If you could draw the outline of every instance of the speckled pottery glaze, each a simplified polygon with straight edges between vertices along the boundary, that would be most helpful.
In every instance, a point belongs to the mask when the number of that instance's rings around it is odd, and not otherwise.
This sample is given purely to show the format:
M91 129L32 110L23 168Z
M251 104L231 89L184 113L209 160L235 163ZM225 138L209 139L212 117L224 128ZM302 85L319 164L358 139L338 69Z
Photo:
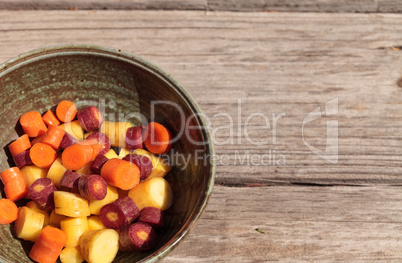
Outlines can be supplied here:
M200 109L188 93L169 75L156 66L137 56L115 49L90 45L64 45L39 49L23 54L0 65L0 120L1 170L9 168L12 163L7 148L8 144L22 134L18 124L19 116L28 111L35 110L43 113L63 99L74 101L79 108L88 105L95 105L101 108L107 120L118 121L123 117L134 124L141 122L141 118L150 121L157 121L168 127L174 136L178 135L178 139L174 144L174 152L190 159L187 166L180 158L172 170L165 178L171 183L175 196L175 203L166 213L166 226L160 236L160 241L154 250L143 252L119 252L114 262L156 262L168 254L189 232L195 225L205 208L213 187L215 168L213 160L213 146L207 128L207 124L200 114ZM19 240L13 236L12 225L0 226L0 262L31 262L28 256L32 243ZM180 132L185 124L193 127L188 134ZM154 101L166 101L170 103L160 103L155 106L154 115L151 109ZM174 107L172 103L180 107Z

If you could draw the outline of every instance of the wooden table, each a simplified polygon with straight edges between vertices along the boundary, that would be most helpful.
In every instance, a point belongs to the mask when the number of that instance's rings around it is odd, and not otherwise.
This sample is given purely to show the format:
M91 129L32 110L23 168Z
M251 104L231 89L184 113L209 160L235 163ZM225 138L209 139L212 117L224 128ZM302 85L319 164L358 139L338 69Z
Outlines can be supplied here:
M179 247L166 258L164 262L305 262L332 261L400 262L402 258L402 146L402 80L402 24L401 5L391 0L330 1L216 0L156 1L134 0L95 0L45 1L0 0L0 62L24 52L44 46L69 43L98 44L122 49L139 55L162 67L187 88L210 119L217 152L217 170L215 187L208 206L197 226ZM232 124L227 114L232 117L234 127L233 134L222 126ZM302 126L309 116L316 119ZM267 140L267 145L253 145ZM330 154L324 155L327 143ZM248 138L244 132L247 125Z

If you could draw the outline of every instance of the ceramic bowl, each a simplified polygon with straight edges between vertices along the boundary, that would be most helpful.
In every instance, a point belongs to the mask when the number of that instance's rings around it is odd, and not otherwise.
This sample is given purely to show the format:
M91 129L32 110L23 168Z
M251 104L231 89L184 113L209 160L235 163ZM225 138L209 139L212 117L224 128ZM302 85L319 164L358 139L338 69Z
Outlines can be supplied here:
M108 121L128 120L135 124L148 121L160 122L168 128L176 139L171 156L179 156L173 161L174 166L170 173L165 177L170 183L174 192L175 200L174 205L166 211L166 226L160 234L160 239L156 249L144 252L119 252L114 262L122 263L129 262L156 262L168 254L188 233L195 225L205 208L212 189L214 178L213 148L204 118L203 119L198 106L185 89L178 84L171 76L149 62L137 56L115 49L90 45L65 45L39 49L23 54L0 65L0 131L0 143L1 147L0 160L1 171L13 166L7 145L22 133L18 123L19 117L25 112L33 110L44 112L62 100L70 100L76 103L78 108L88 105L99 106ZM31 262L28 256L32 243L19 240L13 236L12 225L0 226L0 262Z

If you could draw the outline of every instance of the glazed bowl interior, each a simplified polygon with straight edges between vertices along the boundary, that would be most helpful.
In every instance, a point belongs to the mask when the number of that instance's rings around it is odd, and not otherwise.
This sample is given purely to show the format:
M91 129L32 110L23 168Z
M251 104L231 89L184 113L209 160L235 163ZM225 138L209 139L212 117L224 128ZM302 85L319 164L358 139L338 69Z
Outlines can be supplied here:
M68 45L41 49L24 54L1 65L0 70L0 106L0 142L1 148L0 159L1 171L13 166L7 145L22 134L18 123L19 117L25 112L35 110L43 113L62 100L71 100L80 108L91 105L98 106L108 121L129 121L136 124L152 121L160 122L168 128L176 139L169 160L173 162L173 168L166 178L174 190L175 201L173 206L165 212L167 224L160 234L160 239L156 249L144 252L119 252L114 262L133 262L142 261L153 262L163 257L172 250L196 223L205 207L212 189L214 178L214 165L212 161L213 148L211 144L204 120L199 114L199 108L187 92L166 73L143 59L121 51L98 46L76 45ZM0 226L0 262L31 262L28 255L32 243L16 239L12 230L12 225Z

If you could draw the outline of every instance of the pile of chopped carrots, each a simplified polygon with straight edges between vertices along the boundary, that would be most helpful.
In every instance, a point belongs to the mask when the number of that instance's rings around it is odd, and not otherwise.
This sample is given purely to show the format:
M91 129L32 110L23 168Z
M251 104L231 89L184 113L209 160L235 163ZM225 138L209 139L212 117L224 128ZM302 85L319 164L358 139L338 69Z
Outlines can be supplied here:
M8 145L8 149L16 165L0 172L0 179L4 186L5 199L0 199L0 225L14 224L15 233L18 238L35 242L28 256L38 263L53 263L59 259L63 262L84 262L103 263L112 262L119 250L141 251L155 248L158 242L158 234L164 223L163 211L173 205L173 192L169 184L163 177L170 171L171 166L158 155L168 153L172 146L172 135L166 127L159 123L151 122L146 126L141 125L134 127L130 122L111 122L105 121L95 105L79 110L72 101L64 100L57 105L55 111L49 110L42 115L36 111L27 112L21 116L19 121L24 133L17 139ZM24 199L33 200L24 206L18 208L15 202Z

